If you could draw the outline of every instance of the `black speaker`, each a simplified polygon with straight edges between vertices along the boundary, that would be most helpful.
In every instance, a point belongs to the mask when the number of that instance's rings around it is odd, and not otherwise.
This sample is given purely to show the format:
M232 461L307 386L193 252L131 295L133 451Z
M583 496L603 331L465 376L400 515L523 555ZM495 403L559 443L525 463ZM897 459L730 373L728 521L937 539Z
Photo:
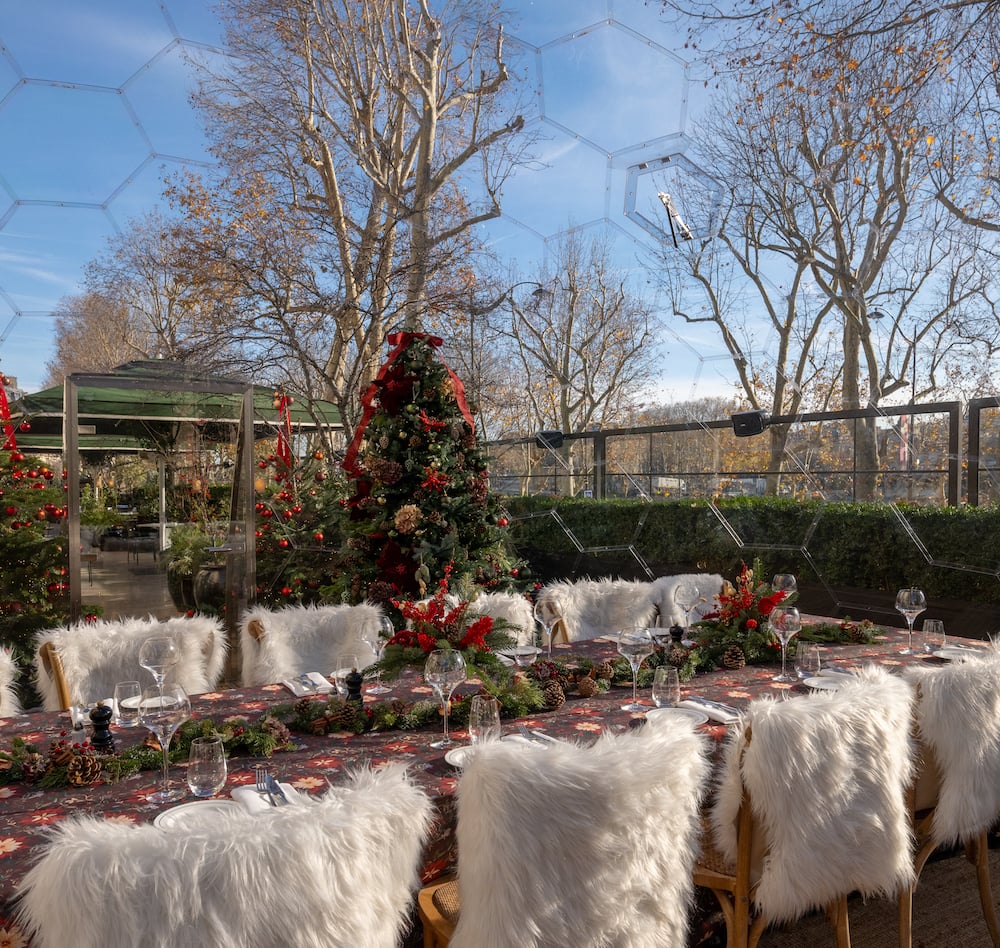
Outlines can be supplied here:
M770 418L767 413L761 410L732 414L731 418L734 434L738 437L750 437L762 433L767 426Z
M542 431L535 434L535 443L537 447L556 449L561 447L563 443L563 435L561 431Z

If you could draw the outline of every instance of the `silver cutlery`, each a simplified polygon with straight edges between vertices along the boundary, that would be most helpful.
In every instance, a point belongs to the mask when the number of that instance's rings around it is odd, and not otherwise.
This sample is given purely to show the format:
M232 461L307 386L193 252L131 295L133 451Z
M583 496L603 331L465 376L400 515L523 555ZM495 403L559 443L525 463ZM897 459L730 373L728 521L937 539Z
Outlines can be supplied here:
M265 782L269 793L275 800L275 805L286 805L290 802L287 796L277 780L269 772L265 772Z
M527 727L522 724L517 724L518 730L521 736L533 743L548 743L551 739L546 736L540 736L540 734L535 732L529 731Z
M268 779L269 775L263 766L255 765L255 789L258 793L267 797L271 806L278 806L277 801L268 786Z

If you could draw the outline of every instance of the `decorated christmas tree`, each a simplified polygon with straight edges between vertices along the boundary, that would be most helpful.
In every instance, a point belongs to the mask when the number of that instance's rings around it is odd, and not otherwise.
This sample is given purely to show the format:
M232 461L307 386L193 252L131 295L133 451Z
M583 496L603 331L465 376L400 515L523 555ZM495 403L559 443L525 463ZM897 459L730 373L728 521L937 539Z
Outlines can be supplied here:
M397 333L388 340L395 347L363 398L364 414L343 463L353 492L342 502L348 514L343 524L344 542L338 561L338 576L329 598L357 602L367 599L392 609L393 600L412 600L431 595L447 575L451 593L464 599L474 596L477 588L510 588L518 575L505 530L507 522L496 496L489 491L486 454L476 439L474 424L461 383L436 352L442 340L419 333Z

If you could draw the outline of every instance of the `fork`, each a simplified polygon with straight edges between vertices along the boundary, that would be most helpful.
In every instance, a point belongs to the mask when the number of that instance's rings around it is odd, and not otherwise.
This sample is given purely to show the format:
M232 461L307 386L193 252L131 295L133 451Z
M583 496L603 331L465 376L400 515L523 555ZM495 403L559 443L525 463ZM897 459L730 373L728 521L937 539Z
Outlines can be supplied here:
M277 807L277 802L274 797L267 784L267 770L261 765L255 765L255 788L258 793L266 795L269 801L271 806Z

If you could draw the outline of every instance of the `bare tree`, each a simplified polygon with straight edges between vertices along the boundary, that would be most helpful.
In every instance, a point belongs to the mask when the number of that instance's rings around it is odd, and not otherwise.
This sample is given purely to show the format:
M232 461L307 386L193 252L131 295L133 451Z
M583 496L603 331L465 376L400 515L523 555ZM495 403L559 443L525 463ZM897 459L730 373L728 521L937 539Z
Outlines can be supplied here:
M496 10L484 0L443 3L437 13L428 0L233 0L227 8L227 46L233 53L233 67L224 74L205 75L197 101L229 173L227 194L218 193L216 203L237 202L262 178L273 188L273 200L301 217L316 237L308 258L319 272L314 286L301 290L289 284L285 312L300 314L311 311L329 324L322 363L327 396L341 404L348 422L355 416L358 393L374 375L383 354L386 335L396 324L417 330L434 296L437 272L454 265L455 248L473 225L499 215L499 188L512 163L507 145L524 122L505 105L508 75ZM462 186L478 174L482 198L471 203ZM239 265L247 272L256 261L243 258Z
M714 236L662 252L662 270L678 316L690 322L714 323L732 358L749 405L791 415L832 394L814 388L823 377L836 379L839 407L858 408L906 387L915 351L933 339L941 346L940 327L995 322L992 277L980 260L975 236L935 219L935 204L919 167L927 146L927 105L914 78L925 67L922 55L900 55L891 65L874 59L871 39L861 38L812 55L806 68L789 56L776 71L772 57L742 64L737 85L706 122L700 136L702 164L726 185L721 207L709 206L720 191L685 194L703 220L715 220ZM787 429L772 426L770 470L780 470ZM875 430L872 425L858 458L862 469L877 470ZM767 318L763 344L752 335L761 315ZM892 326L887 335L874 322L888 315ZM766 352L766 363L754 362L753 349ZM833 376L829 371L831 358L840 368Z
M498 392L507 405L526 406L531 431L541 429L575 432L624 422L635 409L640 392L653 375L654 362L655 321L649 305L629 286L625 275L611 262L609 246L601 239L588 239L574 232L561 241L550 265L542 265L528 289L509 294L501 311L505 323L497 325L508 345L510 372L508 383Z

